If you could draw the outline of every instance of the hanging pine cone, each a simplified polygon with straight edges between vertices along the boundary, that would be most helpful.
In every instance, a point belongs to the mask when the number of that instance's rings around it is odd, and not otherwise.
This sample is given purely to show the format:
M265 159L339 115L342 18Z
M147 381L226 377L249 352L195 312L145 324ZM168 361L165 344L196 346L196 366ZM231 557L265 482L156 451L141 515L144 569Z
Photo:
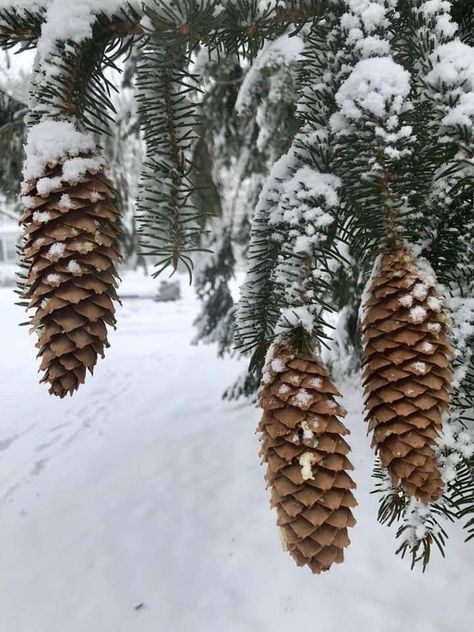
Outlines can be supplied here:
M431 271L423 269L406 249L399 248L382 257L369 284L363 321L364 361L364 380L369 431L373 431L372 445L376 448L382 465L388 468L394 486L401 485L406 494L427 503L435 501L443 494L443 485L434 450L436 440L442 424L442 417L449 405L452 376L451 362L452 348L447 336L449 327L443 304Z
M49 392L62 398L67 394L72 394L85 379L86 369L92 373L98 356L104 356L104 348L108 346L106 324L115 326L113 299L117 300L117 274L113 264L121 258L118 252L119 216L113 202L115 194L112 184L103 173L103 159L87 153L81 156L49 163L41 177L25 182L22 189L25 208L21 221L25 230L23 257L28 266L28 274L24 292L30 307L36 311L30 322L38 337L37 347L42 360L40 370L45 371L42 381L50 384Z
M264 372L264 380L259 402L264 411L259 427L262 436L261 455L268 465L266 479L272 491L271 504L277 511L277 520L284 545L299 566L308 565L314 573L319 573L344 560L344 548L350 544L347 529L356 523L350 509L357 504L351 491L356 486L346 471L354 469L347 457L350 448L342 436L350 433L339 418L347 414L334 398L339 396L320 360L316 356L299 357L284 343L275 348Z

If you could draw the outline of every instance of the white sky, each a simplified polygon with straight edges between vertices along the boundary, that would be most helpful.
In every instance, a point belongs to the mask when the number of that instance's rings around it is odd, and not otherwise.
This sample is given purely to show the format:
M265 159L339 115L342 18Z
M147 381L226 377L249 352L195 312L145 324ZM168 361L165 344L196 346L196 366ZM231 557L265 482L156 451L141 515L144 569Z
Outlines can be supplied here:
M0 82L6 79L13 79L17 78L23 74L29 73L33 65L35 53L34 49L15 54L15 48L7 52L0 50Z

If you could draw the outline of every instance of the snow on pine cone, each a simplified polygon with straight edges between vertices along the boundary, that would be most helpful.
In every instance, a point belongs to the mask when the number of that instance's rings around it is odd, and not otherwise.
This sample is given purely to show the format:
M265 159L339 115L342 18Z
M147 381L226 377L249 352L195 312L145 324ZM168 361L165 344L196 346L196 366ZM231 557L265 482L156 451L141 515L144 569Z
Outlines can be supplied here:
M40 370L45 371L42 381L50 384L50 393L62 397L73 392L84 382L87 369L92 373L98 357L104 355L104 348L108 346L106 325L115 326L114 307L113 301L117 299L117 275L114 265L120 258L118 250L119 220L118 212L113 202L115 194L112 184L104 174L104 162L102 157L89 153L72 158L49 162L40 177L25 181L22 190L25 210L21 220L24 230L23 258L28 270L24 293L29 302L29 308L35 310L31 323L38 336L37 348L42 359Z
M320 360L314 355L301 357L292 352L286 344L279 344L271 350L264 373L259 402L264 411L258 430L262 433L261 454L267 465L266 481L271 489L271 505L277 510L277 521L284 545L299 566L308 565L313 573L319 573L344 560L344 548L349 545L348 528L356 524L351 509L357 504L351 490L356 486L346 471L354 469L347 456L351 448L342 437L350 432L339 419L347 414L334 398L339 396Z
M363 307L364 380L369 431L373 431L372 445L376 448L382 465L387 467L394 485L400 485L407 495L426 503L433 502L443 494L443 484L435 454L435 444L442 425L442 418L449 406L452 378L452 347L448 337L449 326L443 303L432 271L419 264L409 251L400 248L384 255L378 263L368 287L367 298Z

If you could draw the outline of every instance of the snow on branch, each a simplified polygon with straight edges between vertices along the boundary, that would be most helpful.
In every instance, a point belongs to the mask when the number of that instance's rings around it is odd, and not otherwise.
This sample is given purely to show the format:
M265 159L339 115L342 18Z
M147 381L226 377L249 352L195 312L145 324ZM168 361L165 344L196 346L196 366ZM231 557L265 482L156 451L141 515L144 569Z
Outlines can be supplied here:
M243 112L253 100L253 92L257 91L262 77L262 73L268 72L268 69L279 69L283 66L288 66L298 61L301 57L304 45L302 39L298 37L290 37L286 34L271 42L267 42L264 47L255 60L243 81L235 107L239 113Z
M35 11L41 10L47 7L54 0L0 0L0 10L10 10L14 9L18 12Z
M464 126L472 128L474 121L474 51L472 47L462 43L459 38L438 47L431 56L431 69L426 76L426 80L429 85L428 97L435 98L438 102L442 118L441 122L443 126L454 128Z
M272 275L278 254L279 245L272 234L274 230L270 224L269 217L273 210L279 203L285 184L290 178L295 169L296 157L292 151L282 157L275 163L260 195L253 219L248 256L249 266L245 282L241 290L241 298L237 307L236 318L237 331L241 347L246 350L264 347L272 337L278 314L276 303L274 279ZM262 348L263 356L259 361L263 363L266 348Z
M438 38L442 39L453 37L457 31L457 25L452 22L451 15L452 2L445 0L428 0L423 2L419 9L419 12L423 17L426 23L428 23Z
M336 96L336 101L339 107L339 115L332 118L332 126L334 130L342 129L352 121L359 121L364 114L382 119L393 117L390 124L394 129L397 125L397 118L410 91L410 74L390 57L375 57L360 61L340 88Z
M68 40L78 43L92 36L92 27L98 14L102 13L110 17L119 14L121 10L127 8L127 5L137 10L141 9L141 0L135 0L129 1L121 0L51 0L48 4L45 20L38 46L39 54L45 59L54 48L55 42Z

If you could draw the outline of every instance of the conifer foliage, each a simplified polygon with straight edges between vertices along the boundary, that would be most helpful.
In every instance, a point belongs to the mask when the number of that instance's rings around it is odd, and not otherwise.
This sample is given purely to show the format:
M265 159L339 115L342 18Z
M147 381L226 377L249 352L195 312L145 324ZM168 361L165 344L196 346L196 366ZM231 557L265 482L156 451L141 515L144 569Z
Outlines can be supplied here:
M184 0L24 0L19 8L6 0L0 4L0 46L38 47L38 57L31 92L23 204L25 232L23 292L33 308L45 378L60 397L76 388L106 346L105 324L114 324L116 242L119 222L113 203L113 185L104 176L106 165L89 133L104 134L110 130L113 86L107 73L133 51L140 127L148 149L139 186L138 217L143 251L154 256L158 273L167 266L193 271L197 252L217 245L213 258L199 265L198 286L204 307L197 337L219 342L221 352L235 349L251 358L249 372L233 390L248 393L260 382L262 453L285 544L297 562L319 572L342 560L354 504L341 406L320 358L335 349L348 356L344 366L353 370L362 363L368 422L378 459L375 470L382 523L398 524L399 552L426 566L434 543L443 553L447 535L442 521L459 519L472 535L474 506L474 298L472 246L474 238L474 66L472 2L461 0ZM241 250L247 257L247 274L237 307L228 288ZM255 209L240 216L236 209L256 197ZM249 244L244 236L252 215Z

